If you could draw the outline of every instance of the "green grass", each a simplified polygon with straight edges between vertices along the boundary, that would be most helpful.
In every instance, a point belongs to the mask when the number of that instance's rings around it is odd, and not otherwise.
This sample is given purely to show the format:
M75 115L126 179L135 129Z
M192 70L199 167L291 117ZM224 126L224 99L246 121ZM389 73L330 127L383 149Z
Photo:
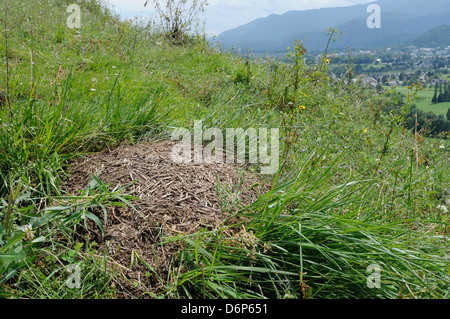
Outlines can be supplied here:
M414 213L407 217L408 206L401 208L406 213L404 218L398 219L398 197L407 196L407 191L402 193L388 192L379 197L377 184L386 182L386 177L382 176L363 181L352 181L330 188L328 184L338 172L333 170L307 171L314 157L312 153L305 157L296 179L284 183L246 208L244 214L252 219L251 223L234 237L230 238L217 231L200 233L197 238L193 237L184 239L189 246L182 257L186 266L203 264L200 272L198 268L184 274L180 280L183 287L194 284L199 294L209 297L233 298L237 296L249 298L315 298L319 299L348 298L435 298L448 297L448 276L437 269L446 269L448 262L447 248L435 249L443 237L427 236L423 237L405 225L424 226L435 221L419 221ZM381 289L372 289L367 286L367 271L370 265L378 265L381 269ZM307 176L315 181L309 183Z
M444 140L436 138L427 138L429 137L425 138L431 143L433 143L435 145L440 145L438 146L444 145L448 150L450 147L450 140L448 139L444 139Z
M450 108L450 102L438 103L432 103L431 101L433 97L434 93L434 88L425 88L418 93L418 99L414 103L417 107L425 112L432 112L437 115L442 115L446 116L447 113ZM405 87L397 87L397 91L405 95L409 94L408 93L408 89Z
M437 207L450 199L449 148L440 149L441 140L425 139L418 151L428 157L428 164L418 164L414 136L403 129L403 120L382 112L390 97L360 88L331 82L323 65L294 67L277 61L246 60L214 49L198 38L182 46L171 45L151 26L121 21L94 1L82 1L82 29L66 28L68 1L41 0L37 6L27 2L12 2L8 19L11 111L4 105L0 110L0 295L9 298L103 298L132 297L118 282L119 276L93 242L83 236L88 219L101 228L108 207L133 204L125 188L118 189L93 180L89 188L77 196L63 194L60 181L71 172L67 169L72 158L124 144L167 138L174 127L191 127L195 120L204 120L204 128L280 128L282 165L276 176L266 177L264 181L273 184L272 190L238 213L247 222L236 225L234 220L213 231L201 231L191 236L164 239L182 243L183 247L174 260L169 282L156 298L448 298L449 253L448 248L449 216ZM66 289L67 265L81 262L83 277L80 291ZM381 289L369 289L367 268L373 263L381 266ZM0 68L0 80L5 91L6 68ZM5 52L5 40L2 32L0 51ZM33 230L17 229L30 224Z

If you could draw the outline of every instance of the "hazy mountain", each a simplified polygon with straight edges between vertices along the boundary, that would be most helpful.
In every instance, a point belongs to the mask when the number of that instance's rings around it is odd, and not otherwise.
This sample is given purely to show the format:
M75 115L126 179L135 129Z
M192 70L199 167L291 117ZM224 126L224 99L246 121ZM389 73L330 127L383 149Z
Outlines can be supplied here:
M239 27L220 34L217 38L226 48L233 46L240 49L248 48L255 52L285 52L287 46L291 46L295 39L303 40L308 50L323 50L326 45L327 39L324 33L330 27L336 27L345 34L333 44L331 49L344 49L349 46L353 48L378 47L389 46L413 40L429 30L442 25L450 24L450 0L380 0L372 2L379 5L381 9L381 28L370 29L367 25L367 18L371 15L367 11L368 4L361 4L348 7L328 8L300 11L290 11L280 15L271 15L265 18L258 19Z
M450 25L444 25L435 28L423 34L409 43L416 46L421 47L445 47L450 46Z

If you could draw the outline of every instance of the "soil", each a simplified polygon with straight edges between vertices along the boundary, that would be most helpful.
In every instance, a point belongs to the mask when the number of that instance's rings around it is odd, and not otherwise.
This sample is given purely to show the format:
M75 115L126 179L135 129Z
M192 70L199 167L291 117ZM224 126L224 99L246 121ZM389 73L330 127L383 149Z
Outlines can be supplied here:
M89 228L87 234L90 240L97 243L100 251L106 252L109 256L111 267L120 273L118 284L125 295L141 296L146 292L157 293L163 289L170 270L175 269L177 252L182 248L182 240L166 242L167 238L192 234L202 230L212 230L220 228L232 213L257 199L262 192L267 191L257 176L248 172L244 167L233 164L219 163L197 165L191 164L177 164L172 161L171 154L174 142L155 142L136 145L124 145L112 150L82 157L72 164L70 177L61 187L70 194L77 195L86 190L94 174L112 190L121 186L127 186L125 193L137 198L130 203L135 207L109 206L105 233L93 222L88 222ZM95 213L103 222L103 212L99 209Z

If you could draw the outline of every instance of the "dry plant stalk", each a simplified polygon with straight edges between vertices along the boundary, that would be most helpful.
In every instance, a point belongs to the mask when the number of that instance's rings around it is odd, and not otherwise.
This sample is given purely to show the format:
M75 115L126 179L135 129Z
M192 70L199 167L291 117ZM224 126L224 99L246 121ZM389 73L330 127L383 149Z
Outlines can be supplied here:
M191 1L187 0L167 0L163 1L157 0L152 0L153 5L160 19L160 26L164 34L175 44L181 44L185 42L185 37L190 30L193 24L197 19L200 13L204 12L205 7L207 4L207 0L195 0ZM147 5L148 1L144 4Z
M8 106L11 117L13 115L10 98L9 77L9 59L8 52L9 54L8 45L8 35L7 26L8 12L8 8L9 8L7 0L5 0L5 14L4 23L5 43L5 47L6 67L6 103Z

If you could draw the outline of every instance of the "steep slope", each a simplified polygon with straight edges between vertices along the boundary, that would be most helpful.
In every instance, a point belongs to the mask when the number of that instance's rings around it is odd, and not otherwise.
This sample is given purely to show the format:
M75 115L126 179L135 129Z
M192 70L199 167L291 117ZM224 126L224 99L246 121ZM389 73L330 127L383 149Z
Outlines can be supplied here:
M247 60L211 48L200 37L184 45L175 45L150 27L121 20L103 8L97 0L80 0L81 29L69 29L67 8L74 0L43 0L33 1L10 1L6 22L9 45L0 40L0 51L6 53L9 68L0 68L1 86L8 83L10 104L0 106L0 298L47 299L238 299L351 299L448 298L448 250L449 218L443 209L450 208L449 152L439 141L424 139L420 146L403 124L398 97L367 90L328 76L328 64L304 65L301 51L297 49L297 65L273 61ZM174 127L196 132L195 121L203 122L205 144L213 127L215 142L220 140L218 132L241 131L244 143L248 134L249 146L258 144L260 163L231 163L177 164L171 158ZM276 174L254 179L267 159L261 158L267 131L279 128L279 136L271 134L271 154L280 168ZM375 265L381 266L383 282L379 289L370 288L365 274ZM384 112L394 101L397 108ZM217 143L213 154L220 154ZM234 151L234 143L225 150Z

